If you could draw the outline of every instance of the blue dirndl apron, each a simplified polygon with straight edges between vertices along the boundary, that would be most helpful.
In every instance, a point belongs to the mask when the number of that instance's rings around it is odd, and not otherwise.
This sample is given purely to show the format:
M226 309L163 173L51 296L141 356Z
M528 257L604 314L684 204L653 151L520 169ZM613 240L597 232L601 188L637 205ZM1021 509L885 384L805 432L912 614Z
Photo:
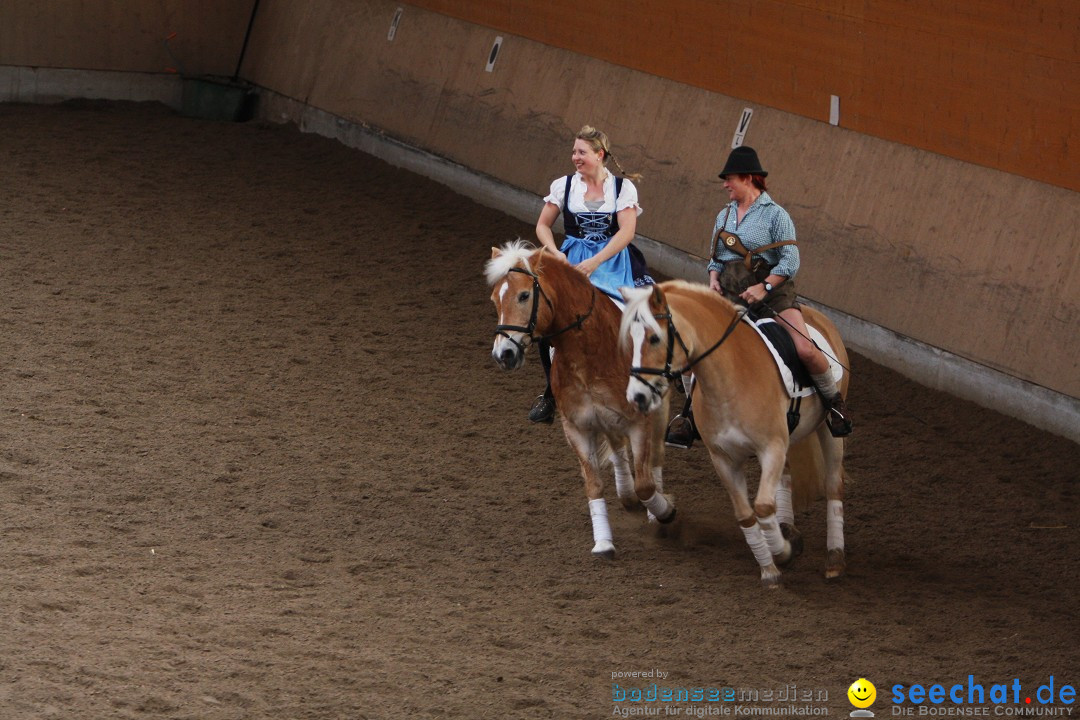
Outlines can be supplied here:
M616 212L587 212L575 213L569 210L569 195L572 176L568 175L566 179L564 198L564 223L566 237L561 248L570 264L575 265L598 254L617 232L619 228ZM653 283L640 250L631 244L617 254L600 265L589 278L594 286L620 303L622 298L619 288ZM615 177L615 194L616 200L620 192L623 178Z

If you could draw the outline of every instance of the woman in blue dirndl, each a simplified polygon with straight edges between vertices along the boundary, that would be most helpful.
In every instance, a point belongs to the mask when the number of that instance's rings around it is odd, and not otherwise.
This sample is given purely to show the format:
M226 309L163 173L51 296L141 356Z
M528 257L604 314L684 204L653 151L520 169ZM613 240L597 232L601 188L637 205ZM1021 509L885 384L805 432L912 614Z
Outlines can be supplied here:
M642 179L639 174L626 173L611 153L609 138L602 132L586 124L576 135L571 158L577 172L552 182L536 227L536 237L551 253L565 260L587 275L594 286L620 303L620 288L653 283L640 250L631 244L636 230L636 218L642 211L634 181ZM555 404L549 382L547 389L535 402L529 414L531 422L553 422ZM566 236L561 248L556 244L552 227L561 212L564 217ZM542 341L538 346L546 375L550 375L550 348ZM616 177L605 168L609 158L624 177Z

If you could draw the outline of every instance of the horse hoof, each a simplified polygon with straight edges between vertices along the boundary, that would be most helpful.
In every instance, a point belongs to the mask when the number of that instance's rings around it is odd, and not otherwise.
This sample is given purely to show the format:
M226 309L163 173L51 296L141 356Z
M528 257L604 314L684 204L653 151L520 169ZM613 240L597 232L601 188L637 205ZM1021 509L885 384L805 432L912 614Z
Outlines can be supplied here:
M804 547L804 543L802 533L793 525L786 523L780 523L780 529L783 538L789 541L791 548L791 555L788 561L789 562L803 553Z
M677 509L672 505L671 511L666 517L662 518L657 518L658 522L665 525L670 524L676 519Z
M844 549L829 549L827 557L827 564L825 574L825 579L830 580L837 579L844 575L846 567L846 561Z
M796 554L792 545L790 542L785 541L785 547L782 552L773 556L774 563L779 567L786 567L795 559Z
M631 495L619 498L625 510L632 512L640 511L644 507L643 505L636 495Z
M768 589L778 589L782 586L781 579L781 574L775 565L768 567L763 567L761 571L761 583L763 588Z
M612 542L608 541L598 541L595 545L591 552L594 557L610 560L614 559L615 555L615 548Z

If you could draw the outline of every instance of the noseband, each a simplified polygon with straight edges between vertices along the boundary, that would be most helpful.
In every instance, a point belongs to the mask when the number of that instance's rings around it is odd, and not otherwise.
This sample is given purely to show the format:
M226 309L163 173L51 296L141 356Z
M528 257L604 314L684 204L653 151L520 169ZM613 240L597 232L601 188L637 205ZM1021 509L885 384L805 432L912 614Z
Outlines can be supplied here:
M726 341L745 314L746 310L735 313L732 320L718 341L695 358L691 358L691 353L675 326L669 304L665 304L665 312L653 315L658 320L666 320L668 332L665 366L661 368L630 367L630 375L644 384L658 397L663 394L653 383L643 377L645 375L653 375L662 377L670 381L681 376L699 362L717 349ZM675 370L671 369L674 353L674 344L677 340L687 359L687 363L682 368Z
M524 332L529 339L529 343L544 342L570 330L581 327L583 323L591 314L595 306L597 289L590 284L592 291L592 300L588 311L583 315L578 315L574 322L554 332L537 337L535 333L538 316L539 300L541 296L554 315L554 307L540 284L538 275L526 269L514 267L508 271L521 273L529 276L532 280L533 287L532 291L533 300L528 326L506 325L496 325L496 335L504 337L517 346L520 351L524 353L527 346L514 339L508 332Z

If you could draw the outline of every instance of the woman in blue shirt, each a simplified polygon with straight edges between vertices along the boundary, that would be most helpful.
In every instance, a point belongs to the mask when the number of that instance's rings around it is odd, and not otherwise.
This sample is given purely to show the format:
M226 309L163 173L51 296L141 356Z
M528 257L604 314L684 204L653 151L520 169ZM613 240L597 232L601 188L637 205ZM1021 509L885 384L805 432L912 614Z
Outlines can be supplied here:
M635 234L637 216L642 212L633 180L641 180L640 174L626 173L611 153L609 140L605 133L587 125L576 134L571 159L576 169L574 174L558 178L552 182L535 230L538 241L554 255L568 262L586 274L594 286L621 304L619 288L652 283L642 255L631 243ZM551 423L556 405L548 383L545 393L537 398L529 415L530 421ZM556 244L552 227L561 212L564 217L566 237L561 247ZM546 375L550 373L550 355L545 343L539 343L539 351ZM606 169L609 158L624 177L617 177Z
M755 149L741 146L731 151L724 168L719 175L731 201L717 215L713 236L712 257L708 266L710 287L734 302L746 305L761 304L780 317L792 338L799 356L827 406L826 423L834 436L847 436L852 430L850 414L832 376L827 358L810 340L796 296L794 278L799 268L800 259L794 226L788 213L768 195L765 179L768 173L762 169ZM688 394L687 408L669 426L667 443L680 447L689 447L694 437ZM741 249L750 253L753 260L752 270L747 271Z

